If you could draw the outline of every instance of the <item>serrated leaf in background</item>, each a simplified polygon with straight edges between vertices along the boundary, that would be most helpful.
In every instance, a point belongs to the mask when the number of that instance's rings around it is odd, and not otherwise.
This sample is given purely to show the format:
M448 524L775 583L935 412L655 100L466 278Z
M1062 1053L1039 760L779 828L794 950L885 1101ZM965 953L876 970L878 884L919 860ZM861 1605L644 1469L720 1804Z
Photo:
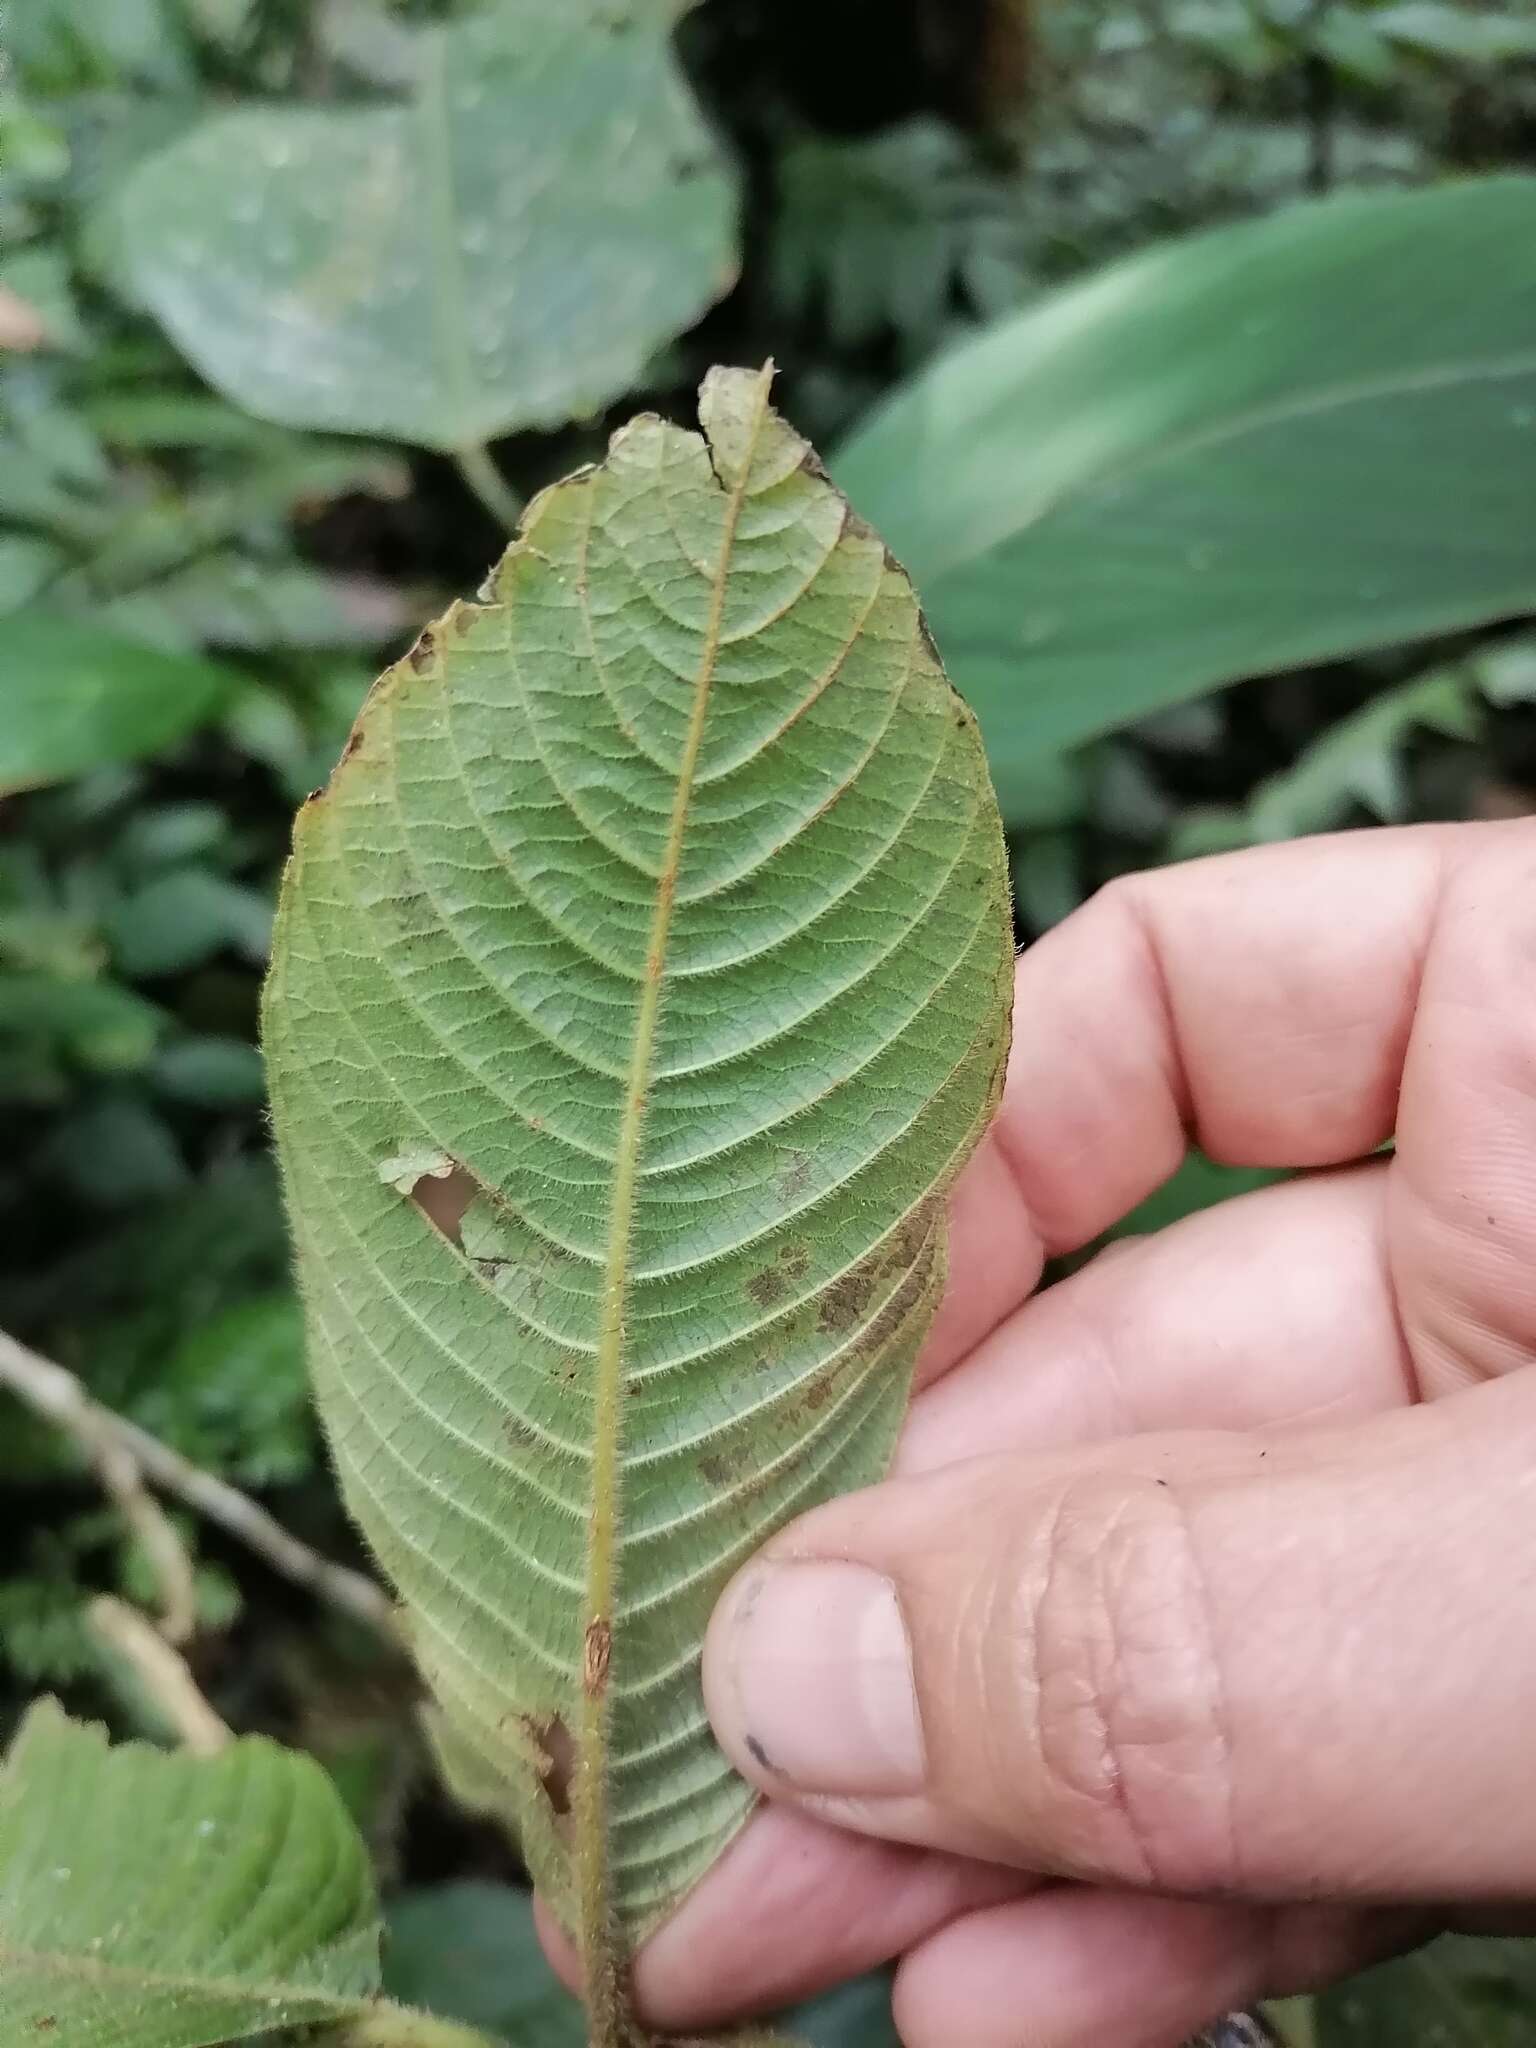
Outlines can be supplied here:
M479 1754L547 1897L569 1921L568 1782L604 1791L615 1911L630 1938L656 1922L720 1852L753 1803L709 1736L696 1671L708 1612L730 1571L791 1514L883 1471L903 1411L910 1368L943 1281L946 1189L991 1114L1005 1053L1012 959L1002 837L973 721L934 661L909 584L767 404L767 376L715 371L703 389L705 439L646 417L616 435L606 463L542 495L479 606L457 606L375 690L330 788L300 814L266 997L266 1047L319 1395L349 1501L410 1609L419 1657L459 1744Z
M379 1924L365 1850L333 1789L315 1762L257 1737L240 1741L213 1758L170 1755L136 1743L110 1749L101 1730L70 1722L51 1701L31 1711L0 1772L0 2038L11 2044L45 2037L57 2048L198 2048L349 2013L377 1987Z
M638 379L648 359L726 290L735 276L735 183L670 54L674 6L659 0L503 0L479 18L421 34L419 74L407 106L255 107L214 116L138 170L117 209L130 283L201 372L240 405L293 426L387 434L445 450L599 410Z

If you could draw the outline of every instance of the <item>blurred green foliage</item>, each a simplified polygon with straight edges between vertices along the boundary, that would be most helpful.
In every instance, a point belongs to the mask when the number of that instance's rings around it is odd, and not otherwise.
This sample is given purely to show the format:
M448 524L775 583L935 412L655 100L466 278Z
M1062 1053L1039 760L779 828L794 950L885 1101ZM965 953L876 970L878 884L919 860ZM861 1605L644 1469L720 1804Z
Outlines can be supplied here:
M1536 20L1523 0L1056 0L1030 17L1015 1L595 0L565 16L526 0L37 0L4 9L0 150L0 1323L77 1371L95 1393L340 1556L349 1545L309 1414L254 1043L257 991L292 807L328 773L370 677L449 596L475 588L503 539L488 506L523 498L600 450L611 424L644 405L683 418L709 361L779 361L779 403L820 443L878 433L877 402L986 327L1031 316L1046 291L1171 234L1266 214L1342 186L1413 187L1536 164ZM1070 751L1031 719L1028 616L1019 613L1010 749L999 763L1023 933L1052 924L1110 875L1143 864L1369 820L1510 815L1536 809L1536 644L1516 608L1458 612L1432 641L1384 615L1349 639L1350 659L1263 674L1262 642L1149 694L1130 645ZM421 1765L404 1677L227 1543L186 1522L199 1562L198 1676L227 1717L315 1750L334 1772L400 1900L395 1974L412 1995L556 2048L509 1851L442 1800ZM80 1621L92 1591L145 1592L145 1568L68 1447L7 1410L0 1449L10 1539L0 1571L0 1720L42 1686L128 1725L135 1711ZM1527 1950L1465 1944L1351 1985L1319 2006L1318 2041L1340 2048L1533 2038L1536 2000ZM422 243L436 282L367 273L379 165L463 37L487 39L485 134L437 192L449 209ZM538 151L503 148L537 26L563 19ZM810 2023L824 2046L890 2042L882 1990L852 1991ZM1233 1191L1233 1177L1198 1163L1132 1221L1149 1228ZM317 133L360 138L358 162L295 182L281 151ZM1536 358L1536 302L1522 285L1469 273L1458 292L1498 283L1509 348ZM1536 440L1509 414L1507 495L1536 508ZM234 123L268 150L260 188L218 174ZM895 506L921 527L929 481L897 466L881 487ZM360 389L375 292L389 302L385 372ZM1127 571L1078 538L1083 604ZM1228 357L1241 339L1203 315L1177 348ZM631 179L663 224L647 239L609 191ZM1091 424L1104 392L1089 379L1060 401L1065 423ZM1126 392L1146 392L1133 336L1114 366ZM942 481L964 522L967 449ZM454 1923L451 1977L432 1929ZM1009 455L1027 494L1032 441Z

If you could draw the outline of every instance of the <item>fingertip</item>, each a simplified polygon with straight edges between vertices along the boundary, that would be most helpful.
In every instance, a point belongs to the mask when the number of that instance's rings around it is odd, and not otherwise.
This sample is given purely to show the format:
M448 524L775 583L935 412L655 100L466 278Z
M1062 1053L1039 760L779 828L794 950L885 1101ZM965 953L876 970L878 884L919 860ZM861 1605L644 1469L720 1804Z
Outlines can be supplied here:
M536 1893L532 1904L535 1929L546 1959L555 1973L568 1990L579 1997L581 1989L581 1968L577 1946L559 1922L542 1896Z
M649 2024L669 2031L704 2028L783 2008L884 1964L960 1914L1019 1893L1035 1881L1014 1872L934 1853L851 1837L793 1810L768 1807L760 1811L701 1884L648 1940L635 1961L637 2004Z
M1065 1887L971 1913L915 1947L898 1969L894 1994L896 2026L906 2048L1020 2048L1096 2048L1110 2041L1171 2048L1216 2015L1248 2000L1262 1988L1265 1947L1263 1915L1253 1910Z

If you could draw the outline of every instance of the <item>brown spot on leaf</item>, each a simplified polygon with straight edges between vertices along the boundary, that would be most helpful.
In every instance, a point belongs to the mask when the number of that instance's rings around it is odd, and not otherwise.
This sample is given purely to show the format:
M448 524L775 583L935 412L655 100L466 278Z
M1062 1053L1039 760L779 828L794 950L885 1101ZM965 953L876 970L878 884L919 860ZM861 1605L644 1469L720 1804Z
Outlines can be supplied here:
M606 1617L598 1616L588 1623L584 1636L583 1651L583 1688L590 1698L599 1696L606 1688L611 1658L612 1633L611 1624Z
M797 1149L788 1154L788 1161L779 1180L779 1192L782 1199L787 1202L795 1201L805 1190L809 1183L811 1175L811 1156L807 1151Z
M924 1259L908 1272L853 1342L835 1352L801 1395L801 1406L808 1415L821 1410L848 1376L859 1373L898 1334L931 1273L931 1259ZM882 1272L889 1275L889 1246L844 1277L846 1281L865 1271L864 1296L866 1305ZM888 1262L882 1270L875 1263L880 1257Z
M793 1284L801 1280L810 1267L810 1247L802 1241L793 1239L782 1242L773 1265L762 1269L747 1284L747 1293L760 1306L771 1309L786 1298Z
M777 1264L760 1269L746 1284L746 1291L750 1298L762 1308L771 1309L783 1301L790 1291L791 1282Z
M432 627L424 628L406 658L412 670L419 674L431 666L436 655L436 642Z
M877 1261L866 1258L831 1283L822 1296L819 1304L817 1327L824 1334L836 1334L854 1327L868 1306L879 1276Z
M519 1413L512 1411L505 1416L502 1427L507 1440L515 1447L525 1449L536 1448L540 1440L537 1430Z

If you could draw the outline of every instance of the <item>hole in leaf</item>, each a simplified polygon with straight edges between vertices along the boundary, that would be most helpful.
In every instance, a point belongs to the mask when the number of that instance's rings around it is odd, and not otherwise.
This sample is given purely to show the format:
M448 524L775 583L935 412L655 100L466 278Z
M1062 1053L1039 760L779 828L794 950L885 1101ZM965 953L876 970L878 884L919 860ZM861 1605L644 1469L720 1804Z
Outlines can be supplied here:
M555 1714L542 1721L528 1721L526 1725L536 1744L540 1759L538 1770L541 1786L556 1819L564 1819L570 1813L570 1791L575 1759L574 1743L561 1715Z
M454 1165L446 1177L424 1174L414 1183L409 1198L433 1226L458 1249L462 1251L462 1221L477 1191L475 1182L462 1166Z
M427 1151L404 1154L382 1162L378 1169L380 1178L410 1200L437 1231L459 1250L463 1252L462 1223L469 1207L479 1190L470 1173L444 1153Z

